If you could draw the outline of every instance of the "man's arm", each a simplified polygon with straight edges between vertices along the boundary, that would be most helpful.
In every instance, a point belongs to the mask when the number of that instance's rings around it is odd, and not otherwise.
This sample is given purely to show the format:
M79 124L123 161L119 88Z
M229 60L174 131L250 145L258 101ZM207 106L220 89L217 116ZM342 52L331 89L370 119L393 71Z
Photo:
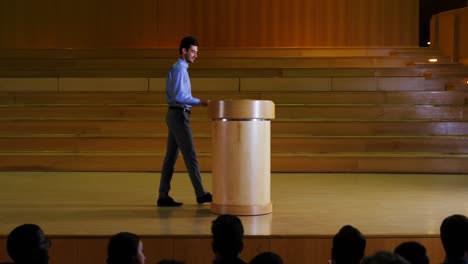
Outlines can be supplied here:
M180 104L192 105L196 105L201 104L201 100L197 98L192 97L190 83L184 82L184 77L186 73L183 71L179 69L178 69L173 72L172 81L173 83L172 92L176 102Z

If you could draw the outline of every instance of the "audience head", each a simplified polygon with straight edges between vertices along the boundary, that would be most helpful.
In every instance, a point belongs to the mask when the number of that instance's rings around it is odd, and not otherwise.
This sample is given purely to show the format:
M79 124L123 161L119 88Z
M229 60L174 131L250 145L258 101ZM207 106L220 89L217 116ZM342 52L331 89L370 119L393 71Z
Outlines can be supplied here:
M360 231L354 227L349 225L346 225L341 228L338 233L334 236L333 240L332 249L332 259L333 263L339 264L346 263L354 263L359 264L362 258L363 258L366 246L366 239Z
M394 253L399 255L405 259L412 264L429 264L429 259L426 253L426 248L421 244L417 242L411 241L410 242L406 242L402 243L395 248Z
M250 264L283 264L283 260L282 259L278 254L271 252L263 252L254 257L250 262Z
M362 260L361 264L410 264L409 262L400 256L396 254L390 252L384 251L379 251L374 255L366 257Z
M216 259L220 260L238 258L240 253L243 249L243 237L244 231L243 226L241 221L238 217L231 215L219 215L212 223L211 229L212 235L212 248L215 254Z
M143 244L140 238L136 235L132 233L126 232L122 232L116 234L112 236L109 242L108 247L107 264L145 264L145 257L143 253Z
M446 259L463 259L467 250L468 242L468 218L463 215L455 215L451 215L444 219L440 227L440 234L443 246L445 250L446 255Z
M24 224L17 227L11 231L7 238L7 251L11 259L17 264L47 264L49 260L48 252L50 245L50 241L46 238L42 229L38 225L32 224Z

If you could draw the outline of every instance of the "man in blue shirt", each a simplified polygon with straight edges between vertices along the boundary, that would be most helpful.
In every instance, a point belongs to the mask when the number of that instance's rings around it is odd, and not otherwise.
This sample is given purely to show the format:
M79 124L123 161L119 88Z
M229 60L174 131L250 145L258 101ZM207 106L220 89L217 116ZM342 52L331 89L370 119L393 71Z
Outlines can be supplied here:
M209 101L192 97L190 79L188 73L189 64L193 63L197 57L198 47L198 40L193 37L189 36L182 39L179 49L180 57L177 62L173 65L169 71L166 83L166 100L169 106L166 118L166 122L169 132L168 131L167 149L162 169L159 190L159 197L156 204L160 207L174 207L183 205L179 202L176 202L173 198L169 196L170 184L173 174L175 164L178 156L179 148L182 153L186 167L189 173L190 179L195 191L197 203L201 204L212 201L212 195L204 190L201 179L200 172L191 129L190 124L190 113L192 105L200 105L207 106Z

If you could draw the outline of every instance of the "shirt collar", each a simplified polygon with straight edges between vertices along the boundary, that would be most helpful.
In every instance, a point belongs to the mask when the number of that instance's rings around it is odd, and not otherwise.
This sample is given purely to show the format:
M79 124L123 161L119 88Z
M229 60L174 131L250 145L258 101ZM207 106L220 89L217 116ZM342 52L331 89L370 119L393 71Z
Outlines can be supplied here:
M189 66L189 65L186 61L181 58L178 59L178 60L181 66L183 66L186 70Z

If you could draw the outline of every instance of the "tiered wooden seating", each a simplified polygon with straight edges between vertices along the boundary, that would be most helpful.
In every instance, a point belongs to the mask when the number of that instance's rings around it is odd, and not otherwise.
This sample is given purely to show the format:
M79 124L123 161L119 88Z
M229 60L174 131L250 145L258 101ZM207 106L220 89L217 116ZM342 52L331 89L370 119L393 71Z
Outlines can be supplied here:
M449 63L434 50L418 49L391 50L387 49L281 49L274 51L260 49L242 50L207 50L191 68L194 96L212 99L233 99L240 98L273 100L276 104L276 118L272 125L272 170L276 172L288 171L301 172L421 172L468 173L468 111L463 80L468 74L467 67ZM28 51L24 54L11 51L0 65L3 70L0 80L0 157L0 170L53 170L156 171L160 170L165 148L166 131L164 118L167 108L164 102L164 76L167 68L174 60L173 51L164 50L128 51L121 52L71 51L68 55L66 51ZM193 129L203 171L209 171L211 167L210 154L211 149L210 126L204 108L195 107L192 113ZM441 64L423 64L429 57L439 57ZM179 162L176 170L185 170L183 163Z

